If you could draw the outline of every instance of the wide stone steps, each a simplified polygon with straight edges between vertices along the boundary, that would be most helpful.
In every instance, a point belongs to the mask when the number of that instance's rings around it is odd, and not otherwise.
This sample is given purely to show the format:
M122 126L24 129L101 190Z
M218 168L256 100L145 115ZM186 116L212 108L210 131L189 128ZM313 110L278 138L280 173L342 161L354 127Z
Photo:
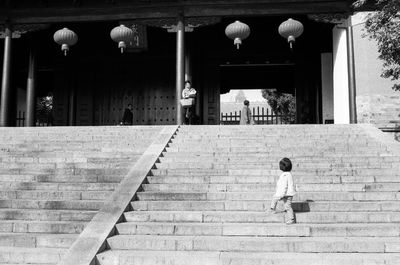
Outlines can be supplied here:
M392 253L374 253L370 254L366 253L299 253L263 252L231 252L209 251L150 251L116 250L109 250L98 255L97 258L99 265L107 265L111 264L116 265L185 265L189 264L194 265L224 265L228 264L237 265L241 264L252 265L285 265L289 264L302 265L363 265L397 265L400 258L400 254Z
M53 183L45 182L26 182L4 181L0 181L0 190L40 190L63 191L112 191L119 185L115 183L83 183L65 182L61 183L51 182Z
M86 211L74 210L48 210L26 209L0 209L0 220L21 220L44 221L90 221L97 211L90 211L84 210Z
M188 154L173 155L172 153L164 153L162 157L158 158L160 163L185 162L192 162L199 161L207 163L227 163L229 162L234 163L239 162L244 163L248 162L255 163L276 163L283 157L279 156L274 157L268 156L246 155L226 156L214 154L207 155L199 154L198 155ZM393 156L367 157L363 156L353 157L354 156L345 158L341 157L300 157L294 158L292 162L297 165L305 164L323 165L337 163L346 166L356 164L370 165L380 163L398 162L400 158L399 156Z
M253 183L262 184L260 183L269 184L275 184L279 176L268 175L270 176L249 176L245 175L237 176L227 176L223 175L209 176L190 175L192 176L156 175L158 176L148 176L146 181L150 184L192 184L196 183L205 184L249 184ZM325 176L321 177L317 176L302 176L296 175L296 183L309 184L333 184L342 183L357 184L361 183L367 185L373 183L398 183L400 178L400 177L391 175L387 176L380 175L378 176Z
M62 234L28 233L0 233L0 247L20 247L43 248L68 248L75 241L79 234Z
M50 209L56 210L54 209L63 210L99 210L102 205L103 205L103 201L83 200L33 200L27 199L29 200L19 199L11 199L7 200L0 200L0 209L4 208L15 209L47 209L52 210Z
M308 253L312 252L317 253L350 253L354 252L363 253L398 253L400 250L400 237L385 237L381 238L371 237L274 237L253 237L231 236L180 236L126 235L115 235L106 240L111 249L126 250L161 250L170 251L174 250L201 251L217 251L240 252L275 252Z
M239 200L237 201L135 201L131 202L131 206L134 211L175 211L179 210L184 211L267 211L270 205L270 201L259 200L247 201ZM326 212L330 211L339 212L363 212L368 211L372 212L387 211L400 211L400 201L367 201L363 202L349 201L307 201L303 202L295 201L292 204L293 209L298 212Z
M386 149L372 149L368 147L362 148L355 148L351 147L341 148L319 149L311 148L302 148L296 149L290 148L284 149L277 147L269 149L264 146L252 147L254 148L248 147L208 147L202 144L197 145L179 146L174 146L166 148L166 152L188 152L189 150L195 152L205 152L230 153L228 152L247 153L245 152L255 153L259 152L261 153L276 152L276 149L278 149L278 153L284 156L286 153L286 156L299 155L303 154L309 156L313 154L323 156L329 155L335 153L346 153L347 155L351 155L356 154L362 152L371 155L378 156L387 152ZM282 149L280 152L279 149Z
M280 174L279 170L271 169L245 169L247 170L239 169L215 169L207 168L209 169L195 168L187 169L183 168L179 169L167 168L169 169L163 168L165 169L151 169L151 176L168 175L193 176L214 176L218 175L239 176L275 176ZM296 172L296 176L317 176L322 177L335 175L333 176L385 176L392 175L400 178L400 171L393 169L378 169L380 168L372 169L348 169L344 168L342 169L313 169L298 171Z
M44 200L104 200L109 197L112 193L112 191L62 191L40 190L0 190L0 200L17 199L21 199Z
M9 233L13 232L14 233L38 233L61 234L78 234L82 232L86 224L86 221L81 222L77 221L47 221L15 220L0 220L0 232Z
M186 200L195 201L236 200L262 200L269 201L275 193L273 192L201 192L189 191L185 192L175 191L162 192L154 191L148 191L146 192L137 192L137 196L139 200L149 201L154 200L161 201L159 200L172 201L184 201ZM389 200L396 201L400 200L400 192L389 192L381 191L379 192L299 192L294 197L294 201L373 201Z
M181 162L159 163L155 164L157 169L220 169L224 169L228 170L233 169L239 169L244 170L248 169L255 170L265 170L274 168L272 164L266 166L259 162L254 163L254 162L245 163L241 162L235 163L217 163L211 162L207 163L200 161L196 162L195 161L191 162ZM371 169L373 170L382 169L386 170L391 168L400 169L399 163L391 162L385 163L378 163L369 165L367 164L353 164L349 165L335 164L319 164L305 163L298 167L298 172L304 171L308 169L322 171L332 171L345 169L349 170L354 169L366 170Z
M116 224L118 235L152 235L197 236L246 236L269 237L329 237L396 237L400 236L400 227L398 223L393 223L357 224L352 223L330 224L300 224L289 226L283 224L263 223L171 223L161 222L157 223L145 222L128 222Z
M150 191L154 192L158 191L163 192L172 192L176 191L181 192L185 192L189 191L196 192L262 192L274 192L276 188L276 184L263 184L259 183L249 184L212 184L190 183L182 183L178 185L174 184L143 184L142 187L144 191ZM341 192L345 191L352 192L374 192L379 191L396 192L400 192L400 182L398 183L372 183L366 184L362 183L328 184L304 184L302 183L296 184L296 191L301 192L323 191L330 192Z
M226 211L182 211L178 209L175 211L133 211L124 213L124 217L127 222L186 222L209 223L284 223L284 215L279 213L277 214L267 214L261 211ZM396 211L358 212L328 211L322 212L298 212L296 215L296 221L299 223L315 223L320 224L343 223L400 223L400 212Z
M246 184L257 183L272 184L276 183L278 176L248 176L244 175L238 176L227 176L223 175L209 176L190 176L159 175L155 176L151 176L147 177L147 182L150 184L170 184L174 183L187 184L201 183L206 184ZM392 176L325 176L321 177L317 176L300 176L296 175L296 183L309 184L324 184L331 183L329 184L342 183L357 184L361 183L367 185L373 183L398 183L400 177L391 175Z
M26 264L46 264L44 265L52 264L56 264L67 251L65 248L39 248L17 247L6 247L4 246L0 248L0 264L17 264L21 265Z

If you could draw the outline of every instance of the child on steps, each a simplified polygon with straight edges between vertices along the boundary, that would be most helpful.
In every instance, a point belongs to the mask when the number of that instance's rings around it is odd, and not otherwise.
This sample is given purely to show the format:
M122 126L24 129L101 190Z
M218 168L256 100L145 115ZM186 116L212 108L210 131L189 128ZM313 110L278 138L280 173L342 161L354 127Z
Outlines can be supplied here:
M278 201L282 200L284 204L285 212L286 210L285 220L286 224L291 224L295 223L295 219L293 210L291 205L292 203L293 197L295 194L295 188L292 176L290 172L292 168L292 164L289 158L283 158L279 163L280 170L284 171L280 176L277 183L276 192L273 197L271 202L270 211L272 213L276 213L276 206Z

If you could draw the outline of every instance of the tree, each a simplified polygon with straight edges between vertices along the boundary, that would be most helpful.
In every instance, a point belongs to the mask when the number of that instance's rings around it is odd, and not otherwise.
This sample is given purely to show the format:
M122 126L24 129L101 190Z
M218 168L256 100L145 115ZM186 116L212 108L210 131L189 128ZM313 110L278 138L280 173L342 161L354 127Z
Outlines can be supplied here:
M262 96L266 99L272 110L275 114L284 116L282 118L282 120L286 123L295 123L296 119L296 111L295 98L293 95L284 93L280 93L275 89L264 89L260 92L262 92Z
M383 68L381 76L385 78L389 78L394 81L398 81L400 78L400 0L375 0L371 1L365 0L357 0L354 4L355 7L360 7L372 1L377 8L377 11L368 15L365 26L366 36L376 41L378 46L379 58L383 60ZM400 84L396 83L393 87L394 90L400 91Z
M52 95L48 95L48 96L37 98L36 109L36 119L40 124L44 124L51 125L52 123L52 117L53 101L53 97Z
M245 94L244 94L243 90L239 90L236 96L235 97L235 102L238 102L243 103L244 100L246 100Z

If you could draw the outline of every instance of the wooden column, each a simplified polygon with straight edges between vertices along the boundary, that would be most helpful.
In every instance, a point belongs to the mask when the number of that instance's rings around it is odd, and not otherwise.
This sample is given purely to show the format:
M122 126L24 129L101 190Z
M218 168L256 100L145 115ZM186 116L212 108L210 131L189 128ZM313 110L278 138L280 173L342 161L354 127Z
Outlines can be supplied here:
M32 41L29 57L28 75L27 80L27 100L26 98L27 110L26 121L25 125L26 127L30 127L35 126L35 112L36 100L35 85L36 73L35 52L35 48L33 43Z
M12 36L12 32L10 26L6 25L5 31L4 48L3 67L2 76L1 97L0 120L0 126L2 127L9 126L10 122L9 120L10 104L10 85L11 79L10 81L11 67L11 52Z
M176 123L181 126L183 118L182 113L182 108L180 102L182 91L184 87L185 77L185 47L184 42L185 36L185 31L184 20L183 15L180 15L178 19L176 38L176 97Z
M350 24L347 28L346 35L347 33L347 42L348 70L349 102L349 109L350 123L353 124L357 123L356 100L356 92L355 69L354 54L353 33L353 29L351 23L351 19L349 19Z

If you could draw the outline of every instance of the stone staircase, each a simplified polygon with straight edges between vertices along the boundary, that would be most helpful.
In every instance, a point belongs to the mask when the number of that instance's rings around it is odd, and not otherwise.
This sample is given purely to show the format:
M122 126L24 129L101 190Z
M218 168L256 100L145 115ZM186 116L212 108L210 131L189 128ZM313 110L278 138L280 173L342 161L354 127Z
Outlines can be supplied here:
M371 136L363 126L352 125L294 126L182 126L147 178L123 217L123 221L116 225L116 234L107 239L108 250L97 255L97 262L101 265L218 265L222 264L269 265L285 264L306 265L376 265L399 265L400 259L400 153L389 150L387 145ZM294 199L297 224L285 226L283 213L266 214L279 172L278 162L283 157L289 157L293 163L293 174L298 192Z
M41 128L0 128L0 264L56 264L61 258L83 230L87 224L102 206L105 199L109 197L113 191L157 135L162 127L43 127Z

